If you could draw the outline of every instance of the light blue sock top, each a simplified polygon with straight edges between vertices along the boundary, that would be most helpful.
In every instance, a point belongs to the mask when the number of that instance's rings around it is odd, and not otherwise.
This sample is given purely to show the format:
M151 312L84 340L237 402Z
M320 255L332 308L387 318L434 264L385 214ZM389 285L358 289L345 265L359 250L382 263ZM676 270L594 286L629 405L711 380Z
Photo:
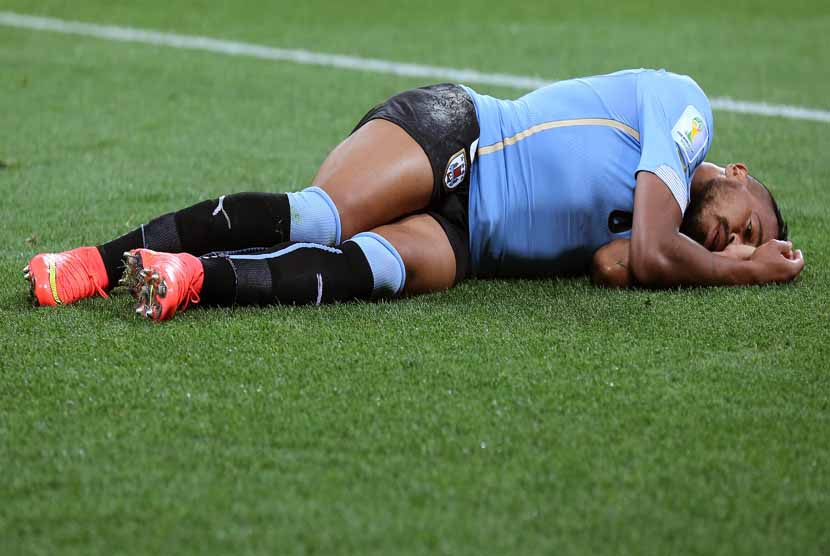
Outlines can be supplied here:
M366 257L369 263L373 277L373 298L386 297L393 297L403 292L406 279L406 272L404 263L400 255L391 243L381 236L372 232L363 232L347 240L358 244Z
M341 228L340 218L337 208L326 192L318 187L309 187L299 192L287 194L289 202L291 219L290 230L290 241L305 242L331 246L340 244Z

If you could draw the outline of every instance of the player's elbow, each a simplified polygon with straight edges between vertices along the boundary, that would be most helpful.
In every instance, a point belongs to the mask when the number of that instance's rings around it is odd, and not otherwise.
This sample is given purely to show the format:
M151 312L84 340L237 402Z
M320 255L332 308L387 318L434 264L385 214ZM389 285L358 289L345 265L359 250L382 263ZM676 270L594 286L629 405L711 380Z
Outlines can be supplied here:
M610 264L603 261L599 261L595 259L592 266L591 278L593 284L601 287L614 288L624 288L630 285L630 278L628 270L623 266L616 264Z
M593 284L603 287L614 288L624 288L632 285L632 279L628 263L628 239L619 239L602 247L595 252L592 260L591 277Z
M658 287L670 283L671 265L671 260L658 249L642 248L638 248L632 243L630 263L630 271L639 284L646 287Z

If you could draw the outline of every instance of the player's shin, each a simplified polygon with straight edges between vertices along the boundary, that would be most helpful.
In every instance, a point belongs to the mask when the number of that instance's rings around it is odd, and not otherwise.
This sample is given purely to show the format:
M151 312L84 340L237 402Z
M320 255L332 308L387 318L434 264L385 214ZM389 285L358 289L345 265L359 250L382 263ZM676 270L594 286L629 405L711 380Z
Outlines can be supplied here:
M132 249L141 248L162 252L200 255L211 252L270 246L287 241L300 241L332 245L340 242L340 218L335 206L323 189L312 187L296 193L237 193L202 202L179 211L163 215L116 239L98 247L111 285L115 285L123 271L122 254Z
M380 235L364 232L336 247L307 243L284 243L263 253L202 258L205 274L201 295L202 303L218 305L319 304L357 299L369 299L395 296L402 292L405 284L405 269L402 259L393 246Z

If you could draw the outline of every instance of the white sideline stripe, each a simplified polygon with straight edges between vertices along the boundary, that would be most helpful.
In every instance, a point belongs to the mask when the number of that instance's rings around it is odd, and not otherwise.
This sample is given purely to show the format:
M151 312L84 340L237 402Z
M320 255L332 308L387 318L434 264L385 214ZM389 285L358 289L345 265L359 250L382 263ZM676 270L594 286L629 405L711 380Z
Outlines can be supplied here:
M462 83L471 83L501 86L519 89L534 89L554 82L537 77L498 73L486 73L471 69L462 69L407 63L345 55L320 53L301 49L285 49L200 36L183 35L121 26L103 25L0 11L0 25L18 28L62 33L125 42L130 42L270 60L411 77L420 77ZM830 111L796 106L737 100L727 97L712 97L710 101L713 109L739 113L830 123Z

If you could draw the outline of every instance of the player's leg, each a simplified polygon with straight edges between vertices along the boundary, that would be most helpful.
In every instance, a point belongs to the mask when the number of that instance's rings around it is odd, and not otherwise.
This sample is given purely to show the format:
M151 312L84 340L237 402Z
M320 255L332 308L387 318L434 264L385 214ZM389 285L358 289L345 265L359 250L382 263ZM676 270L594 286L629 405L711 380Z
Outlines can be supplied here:
M210 252L269 246L288 241L295 241L334 245L362 230L366 230L427 206L433 190L433 178L430 165L424 152L408 134L396 125L382 120L373 120L364 125L333 151L322 166L314 183L329 183L325 188L314 187L295 193L238 193L204 201L184 209L163 215L97 248L85 247L62 253L37 255L27 268L36 303L52 305L70 302L106 291L116 285L123 271L122 258L124 252L136 248L148 248L156 251L200 255ZM344 207L346 230L342 235L339 207Z
M115 287L123 270L121 258L126 250L143 247L166 252L185 252L199 255L216 250L237 249L246 246L267 246L289 240L291 231L290 220L291 209L305 216L305 222L320 223L316 226L307 226L313 233L305 232L313 241L334 243L337 239L336 211L324 191L315 189L293 194L276 193L239 193L201 202L181 210L160 216L117 238L96 247L83 247L60 253L36 254L25 270L31 283L35 304L52 305L70 303ZM300 205L305 211L298 211L294 205Z
M472 101L461 88L449 84L403 92L368 113L350 137L336 148L322 165L313 183L322 185L290 194L243 193L219 197L158 218L116 239L95 248L88 247L58 254L44 254L34 257L26 271L37 303L52 305L76 301L114 287L122 269L121 258L124 251L142 247L165 252L183 252L198 255L208 252L272 245L287 240L334 245L360 231L367 230L421 209L468 185L468 167L471 160L470 145L478 137L478 126ZM443 182L444 167L463 158L454 182Z
M353 235L397 220L405 215L426 210L440 204L447 196L463 192L464 196L469 186L469 168L472 163L474 146L479 138L479 128L474 101L462 87L451 84L441 84L406 91L394 96L368 112L357 126L351 137L336 148L323 163L312 183L328 193L337 208L341 221L342 239L347 239Z
M327 192L337 209L341 224L341 236L344 241L356 234L396 220L405 215L425 209L431 200L435 181L430 163L422 147L405 131L398 125L382 119L374 119L364 124L330 153L319 169L312 183Z
M432 169L423 149L400 127L385 120L365 119L353 134L334 149L322 164L310 188L294 193L240 193L202 202L177 212L166 214L115 240L99 247L111 283L122 273L121 258L125 251L141 247L163 252L185 252L193 255L269 246L288 241L335 245L357 233L397 219L406 214L426 208L434 189Z
M199 258L186 254L169 254L140 249L127 256L127 274L136 277L137 313L153 320L166 320L192 303L219 305L317 304L358 299L392 298L404 294L410 295L446 289L452 286L457 278L456 255L448 237L441 225L430 215L418 214L368 232L360 233L337 247L289 242L257 254L229 254Z
M325 191L312 187L296 193L279 193L245 192L221 196L215 199L206 200L181 210L163 215L118 238L98 247L106 269L110 286L114 286L123 269L121 261L124 252L136 248L145 248L157 251L198 255L216 251L226 251L258 247L262 248L286 241L307 241L330 245L340 242L340 225L336 209Z
M462 277L457 277L456 255L445 231L432 215L418 214L403 219L398 222L378 227L371 232L385 238L396 250L400 255L405 267L405 285L403 293L408 296L445 290L453 286Z

